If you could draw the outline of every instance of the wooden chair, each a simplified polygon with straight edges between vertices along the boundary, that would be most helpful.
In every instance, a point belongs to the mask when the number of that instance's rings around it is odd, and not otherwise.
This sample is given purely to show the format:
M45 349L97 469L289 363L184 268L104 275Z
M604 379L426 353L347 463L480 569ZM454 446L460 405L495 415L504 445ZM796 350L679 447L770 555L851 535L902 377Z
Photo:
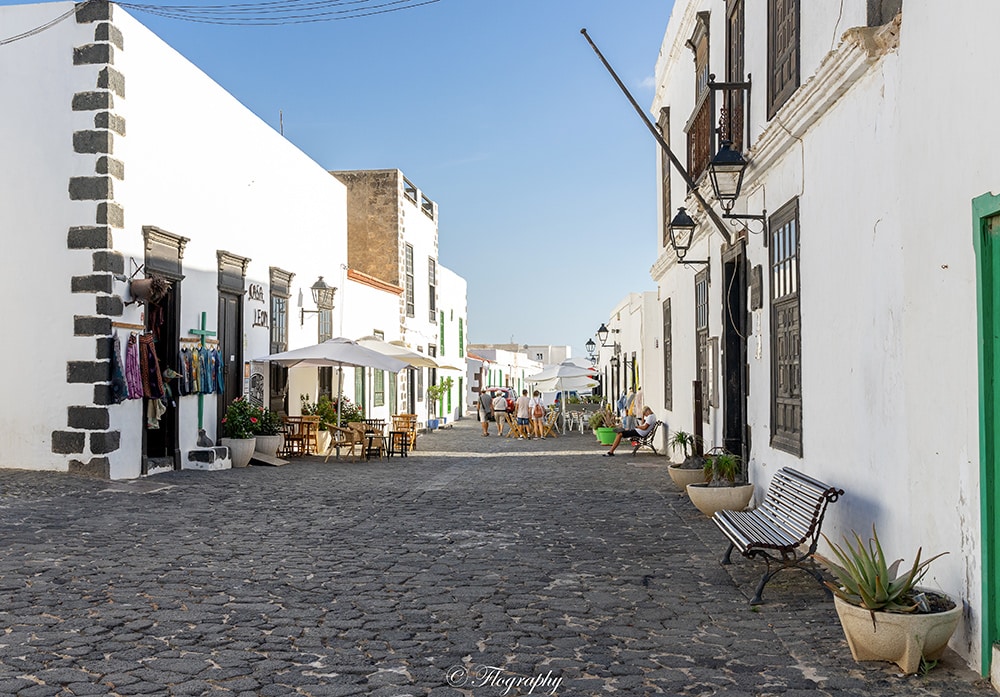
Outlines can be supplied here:
M324 462L328 461L331 454L337 453L339 458L339 450L346 450L348 455L354 455L356 461L360 455L356 449L359 445L363 448L364 440L361 433L356 429L330 426L331 440L331 446L325 457Z
M385 420L379 419L364 419L362 423L364 423L367 431L376 432L384 434L386 424Z
M519 425L515 416L508 412L507 415L507 424L508 428L507 437L526 437L530 435L526 430L527 427Z
M308 431L307 420L312 417L300 416L285 416L283 419L283 427L285 439L285 444L281 455L288 456L300 456L306 454L310 445ZM315 423L318 428L319 417L317 415Z
M543 426L543 430L542 437L547 437L551 435L553 437L559 437L556 428L559 418L559 412L555 410L551 410L546 416Z
M416 450L417 430L417 414L402 413L392 416L392 431L406 431L409 435L409 450Z

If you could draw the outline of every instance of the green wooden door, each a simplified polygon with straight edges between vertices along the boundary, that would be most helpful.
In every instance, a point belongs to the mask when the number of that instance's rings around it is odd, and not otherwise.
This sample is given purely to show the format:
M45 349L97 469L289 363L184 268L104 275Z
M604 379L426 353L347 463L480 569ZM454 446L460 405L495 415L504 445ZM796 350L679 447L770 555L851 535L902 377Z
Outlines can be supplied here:
M1000 266L1000 196L985 194L973 200L974 243L977 259L977 289L979 334L980 434L980 449L982 580L982 673L989 675L994 645L1000 642L1000 597L996 591L1000 582L1000 552L997 548L1000 530L1000 464L996 438L1000 421L1000 384L997 373L1000 368Z

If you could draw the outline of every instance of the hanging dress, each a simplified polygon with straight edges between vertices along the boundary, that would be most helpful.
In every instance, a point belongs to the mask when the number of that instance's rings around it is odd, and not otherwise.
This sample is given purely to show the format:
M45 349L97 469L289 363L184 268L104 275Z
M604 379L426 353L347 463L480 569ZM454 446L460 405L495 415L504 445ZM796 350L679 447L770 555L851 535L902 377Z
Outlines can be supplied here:
M131 332L126 344L125 359L125 377L127 388L128 399L141 399L143 396L143 391L137 335Z
M140 350L140 366L143 394L147 398L159 400L164 396L164 391L161 373L154 343L154 337L149 334L139 336Z
M115 404L125 401L128 397L128 388L125 376L125 370L121 356L121 346L119 336L116 331L111 338L111 380L110 385L112 398Z

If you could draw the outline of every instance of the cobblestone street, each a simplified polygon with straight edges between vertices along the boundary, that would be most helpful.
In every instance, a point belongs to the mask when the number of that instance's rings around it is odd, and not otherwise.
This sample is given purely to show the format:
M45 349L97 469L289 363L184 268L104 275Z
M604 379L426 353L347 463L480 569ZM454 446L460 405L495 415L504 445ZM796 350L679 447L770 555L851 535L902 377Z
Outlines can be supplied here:
M748 603L763 567L742 559L722 568L723 536L669 481L665 459L649 453L606 458L590 433L528 442L482 435L474 418L420 438L412 456L357 463L305 458L280 468L255 467L217 472L180 471L131 482L106 482L38 472L0 470L0 519L3 529L0 575L0 695L39 697L50 695L435 696L570 695L993 695L992 688L951 653L924 676L902 677L893 664L853 662L830 601L811 577L801 572L782 573L765 589L766 604L752 610Z

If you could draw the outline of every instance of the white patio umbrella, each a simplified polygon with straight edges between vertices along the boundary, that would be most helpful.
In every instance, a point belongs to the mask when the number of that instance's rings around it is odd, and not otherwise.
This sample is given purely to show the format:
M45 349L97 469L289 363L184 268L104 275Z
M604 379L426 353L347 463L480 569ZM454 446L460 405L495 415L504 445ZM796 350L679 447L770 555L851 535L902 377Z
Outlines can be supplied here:
M565 361L561 363L546 366L538 373L524 377L527 382L536 384L536 389L544 389L553 386L557 386L562 394L560 401L560 408L563 419L562 429L564 434L566 430L565 422L566 398L566 383L572 380L583 380L587 382L594 374L594 370L577 365L570 361Z
M439 364L431 357L411 350L399 344L382 340L374 336L366 336L357 340L358 345L369 348L382 354L403 361L410 366L417 367L440 368Z
M269 355L255 360L275 362L286 367L311 366L337 366L338 372L337 427L341 426L342 369L344 367L371 367L397 373L408 365L404 361L388 356L344 337L336 337L315 345Z

